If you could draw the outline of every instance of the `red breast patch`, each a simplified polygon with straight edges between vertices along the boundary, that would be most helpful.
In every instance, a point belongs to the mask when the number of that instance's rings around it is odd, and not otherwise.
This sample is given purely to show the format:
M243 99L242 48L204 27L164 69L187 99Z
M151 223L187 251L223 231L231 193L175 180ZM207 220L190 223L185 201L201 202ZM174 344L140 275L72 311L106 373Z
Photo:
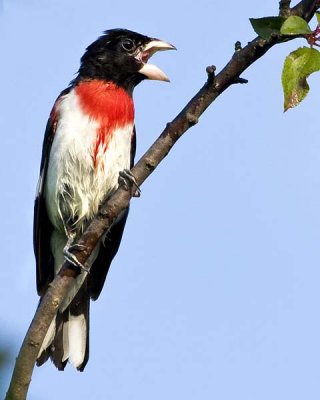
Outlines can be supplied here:
M98 151L102 148L105 152L113 133L117 128L121 128L129 124L134 122L134 107L132 97L123 89L112 83L105 82L100 80L83 81L76 86L75 90L79 100L80 105L84 112L99 123L100 127L98 129L96 142L93 151L94 166L96 167L98 162L97 157Z

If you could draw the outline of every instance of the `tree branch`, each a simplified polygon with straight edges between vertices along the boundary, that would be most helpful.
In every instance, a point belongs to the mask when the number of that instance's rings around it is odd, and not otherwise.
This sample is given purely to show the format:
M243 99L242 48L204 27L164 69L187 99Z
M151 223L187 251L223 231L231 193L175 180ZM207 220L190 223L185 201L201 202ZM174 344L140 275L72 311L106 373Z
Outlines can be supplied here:
M320 1L318 0L303 0L305 1L300 1L296 6L291 9L290 15L296 15L301 17L308 21L312 18L315 13L320 6Z
M165 157L180 137L191 127L197 123L199 118L209 105L231 85L237 83L246 83L240 76L249 66L260 58L274 45L283 41L282 35L274 35L268 39L256 38L243 48L237 43L236 50L227 65L215 76L215 66L207 67L208 78L205 84L176 117L173 121L169 123L155 142L133 168L132 172L139 186L143 183ZM49 326L56 314L64 298L78 273L77 269L65 262L63 267L50 285L37 311L26 335L16 362L6 400L22 400L26 398L33 370L39 350ZM84 264L102 236L111 226L121 212L128 207L135 188L131 188L131 191L126 191L122 186L118 189L101 208L98 214L90 224L78 242L83 246L83 250L74 252L79 261ZM280 1L280 13L284 9L290 15L299 15L307 20L311 19L315 12L320 7L319 0L302 0L293 8L289 8L289 1L284 0Z
M279 5L279 16L286 17L290 15L290 8L291 0L280 0Z

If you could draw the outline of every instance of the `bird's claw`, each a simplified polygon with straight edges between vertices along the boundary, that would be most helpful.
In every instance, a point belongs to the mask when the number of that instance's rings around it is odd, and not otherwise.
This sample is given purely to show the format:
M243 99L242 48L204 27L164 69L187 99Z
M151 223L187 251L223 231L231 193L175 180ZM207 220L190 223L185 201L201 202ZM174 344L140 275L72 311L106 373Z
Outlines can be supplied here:
M77 258L70 250L81 250L86 247L85 246L78 244L74 244L76 245L72 245L69 247L65 247L63 251L63 253L65 260L74 266L78 268L82 271L87 273L89 272L88 268L83 265L83 264L79 262Z
M136 189L134 193L133 192L133 197L140 197L141 193L140 187L138 185L136 179L129 169L125 169L124 170L119 172L119 176L118 181L119 185L122 185L125 189L125 190L129 191L132 185L135 186Z
M77 244L73 244L68 247L68 251L70 252L72 250L77 250L81 251L87 248L86 247L86 246L76 243Z

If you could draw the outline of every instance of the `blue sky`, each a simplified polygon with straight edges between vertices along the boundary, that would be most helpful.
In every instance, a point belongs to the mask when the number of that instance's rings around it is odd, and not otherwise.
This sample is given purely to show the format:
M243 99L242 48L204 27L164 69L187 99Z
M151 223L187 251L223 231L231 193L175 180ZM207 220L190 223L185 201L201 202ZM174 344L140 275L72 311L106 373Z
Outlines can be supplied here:
M304 42L298 41L275 47L243 75L250 84L233 86L204 114L199 123L186 134L142 188L142 198L133 200L121 249L113 264L101 297L91 308L91 356L84 373L78 373L68 366L63 374L50 363L35 369L29 395L32 400L66 398L79 399L161 399L166 398L239 400L318 399L320 395L319 251L320 233L320 135L316 117L319 101L319 76L310 77L311 93L301 106L284 114L280 77L284 56ZM1 79L0 147L2 228L1 232L2 274L0 320L2 341L12 345L12 364L38 302L35 287L35 269L32 245L32 214L45 124L55 98L74 76L84 49L105 29L123 27L166 40L176 45L178 52L159 53L152 60L170 76L171 84L144 81L135 91L136 120L139 157L206 80L205 67L214 63L220 70L232 55L234 43L239 40L244 44L255 36L247 18L274 15L277 11L278 1L258 2L250 0L222 2L205 0L177 2L120 2L72 0L3 0L0 17Z

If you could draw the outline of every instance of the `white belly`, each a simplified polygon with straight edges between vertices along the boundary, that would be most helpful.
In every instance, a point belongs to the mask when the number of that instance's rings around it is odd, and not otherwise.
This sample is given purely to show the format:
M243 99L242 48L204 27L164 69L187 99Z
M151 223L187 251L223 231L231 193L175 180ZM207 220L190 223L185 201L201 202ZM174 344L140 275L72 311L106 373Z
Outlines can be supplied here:
M64 232L63 221L67 218L74 222L77 231L82 230L84 222L92 218L97 212L103 200L117 188L119 172L130 167L130 153L133 125L129 124L114 131L110 137L106 150L101 143L99 149L95 148L97 138L96 134L99 124L88 117L80 108L76 95L73 90L63 98L59 106L59 118L50 154L45 186L45 192L46 204L50 220L57 229ZM94 151L96 155L94 163Z

